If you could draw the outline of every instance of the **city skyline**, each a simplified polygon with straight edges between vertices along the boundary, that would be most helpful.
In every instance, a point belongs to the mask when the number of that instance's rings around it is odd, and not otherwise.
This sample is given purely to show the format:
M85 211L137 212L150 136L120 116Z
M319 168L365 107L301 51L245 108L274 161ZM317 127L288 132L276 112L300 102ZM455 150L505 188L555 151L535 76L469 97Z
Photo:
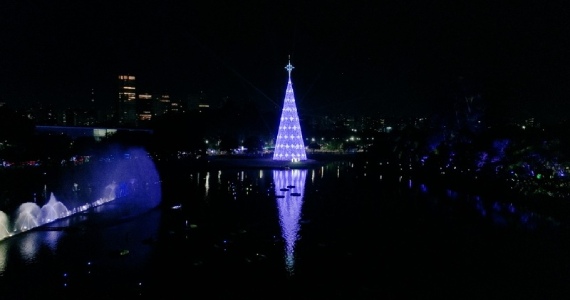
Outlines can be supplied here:
M191 95L203 92L213 101L228 97L237 101L252 101L262 109L279 111L285 88L280 72L283 60L289 55L296 66L296 99L300 115L313 115L339 112L391 116L416 116L437 113L449 107L457 98L470 93L479 95L492 113L528 117L563 117L569 106L566 99L570 97L568 52L570 45L565 34L570 26L563 13L569 5L563 2L552 2L533 5L526 3L515 6L493 2L462 4L451 1L421 2L375 2L361 1L345 3L283 1L268 3L260 1L237 3L226 1L185 3L181 2L140 4L127 2L77 3L66 1L48 4L37 0L1 4L0 14L3 24L0 30L0 102L16 105L31 105L37 103L64 105L88 104L94 93L97 105L108 106L116 100L116 76L124 74L136 75L140 93L167 93L175 100L184 101Z

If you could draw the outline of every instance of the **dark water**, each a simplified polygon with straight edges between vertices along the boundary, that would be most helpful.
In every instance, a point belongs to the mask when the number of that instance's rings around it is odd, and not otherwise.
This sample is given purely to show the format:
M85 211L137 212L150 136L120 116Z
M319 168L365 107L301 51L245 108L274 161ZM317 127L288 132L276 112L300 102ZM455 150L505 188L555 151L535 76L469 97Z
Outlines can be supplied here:
M570 290L570 239L566 223L517 207L515 199L491 199L428 186L409 177L388 174L348 162L333 162L305 170L240 170L236 169L182 172L164 179L162 188L164 206L130 218L107 217L121 210L120 204L107 204L96 211L76 215L45 228L14 236L0 242L0 299L119 299L142 298L178 299L452 299L478 298L559 299L567 297Z

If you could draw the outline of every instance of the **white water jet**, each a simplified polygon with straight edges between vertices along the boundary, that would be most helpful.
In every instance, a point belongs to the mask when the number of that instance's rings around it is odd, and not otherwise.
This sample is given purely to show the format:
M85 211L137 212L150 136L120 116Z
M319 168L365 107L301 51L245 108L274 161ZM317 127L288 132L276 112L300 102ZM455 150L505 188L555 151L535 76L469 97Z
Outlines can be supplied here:
M49 201L41 208L38 223L40 225L48 223L60 218L66 217L70 215L70 213L66 206L61 202L57 200L53 193L51 193Z
M0 211L0 240L1 240L9 236L10 236L9 224L9 220L7 215L2 211Z
M38 218L40 214L41 208L35 203L27 202L20 205L16 212L16 219L14 223L14 231L19 232L26 231L36 227L39 225Z
M20 205L15 214L15 220L13 226L12 232L15 233L26 231L42 225L70 215L70 211L65 206L62 202L58 201L53 193L51 193L49 201L41 207L35 203L31 202L27 202ZM10 232L7 225L6 229ZM5 223L9 225L9 222Z
M114 182L112 182L112 183L106 186L103 193L103 197L102 197L105 202L108 201L114 200L116 197L116 189L118 185Z

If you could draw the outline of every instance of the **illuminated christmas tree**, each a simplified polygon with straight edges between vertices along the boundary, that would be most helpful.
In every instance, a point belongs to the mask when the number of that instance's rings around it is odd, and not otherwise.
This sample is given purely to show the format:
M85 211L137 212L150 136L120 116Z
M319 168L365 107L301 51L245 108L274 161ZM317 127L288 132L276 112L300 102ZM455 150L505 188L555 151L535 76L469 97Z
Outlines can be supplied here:
M306 160L306 153L301 128L297 111L291 79L291 72L294 68L289 61L288 65L284 68L288 71L288 82L277 136L273 158L273 160L296 161Z

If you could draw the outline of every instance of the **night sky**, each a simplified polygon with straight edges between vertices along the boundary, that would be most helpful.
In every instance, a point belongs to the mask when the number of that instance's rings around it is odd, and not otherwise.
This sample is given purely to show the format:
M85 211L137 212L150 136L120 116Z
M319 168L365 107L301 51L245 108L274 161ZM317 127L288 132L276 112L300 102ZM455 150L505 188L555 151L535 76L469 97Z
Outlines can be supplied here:
M285 67L289 54L294 67L292 77L298 108L301 114L349 113L386 116L425 116L449 107L454 100L467 94L479 94L489 112L506 116L548 118L564 118L570 106L570 1L522 1L515 5L509 1L350 1L43 1L7 0L0 3L0 101L15 105L30 105L36 102L74 107L87 104L94 88L97 105L106 106L116 99L116 78L119 73L137 76L139 92L159 93L167 92L177 99L204 92L213 104L226 96L237 101L252 101L261 109L278 109L282 103L287 79Z

